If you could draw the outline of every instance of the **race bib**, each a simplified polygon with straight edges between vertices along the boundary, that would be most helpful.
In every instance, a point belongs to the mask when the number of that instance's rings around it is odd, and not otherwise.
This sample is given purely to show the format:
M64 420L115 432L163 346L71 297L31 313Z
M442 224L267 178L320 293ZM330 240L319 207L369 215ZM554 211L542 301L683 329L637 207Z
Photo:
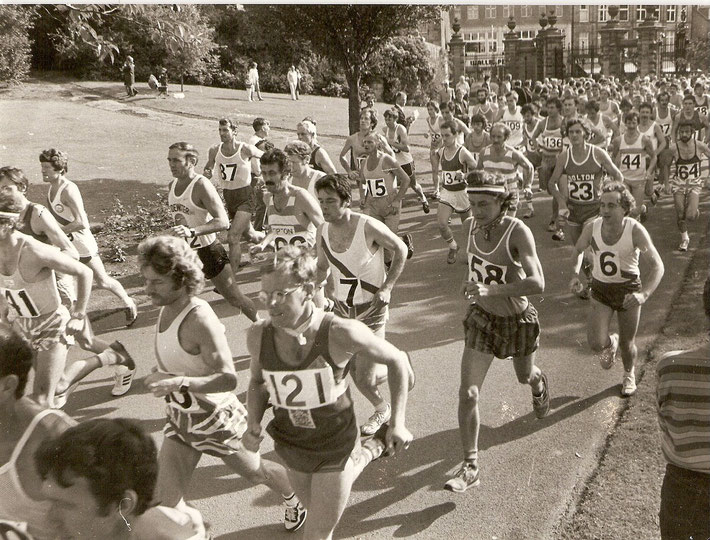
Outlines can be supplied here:
M621 163L626 170L636 170L641 168L641 161L642 157L640 153L627 153L622 157Z
M192 249L196 250L202 247L208 246L212 244L216 238L215 234L211 233L206 235L201 235L190 238L186 237L185 239L188 243ZM174 219L176 225L181 225L189 227L185 215L181 213L176 213Z
M541 139L542 146L550 150L562 150L563 146L562 138L558 137L552 137L546 136Z
M588 202L593 200L594 194L594 186L593 181L585 180L575 181L577 180L569 180L569 199L582 202Z
M468 254L469 264L469 281L473 281L487 285L492 284L506 284L507 267L495 264L469 252Z
M461 183L463 182L463 178L457 179L457 174L463 174L461 170L456 170L452 171L442 171L442 180L444 185L448 186Z
M387 196L387 187L384 178L368 179L365 179L366 189L366 195L377 198Z
M512 132L517 131L521 129L521 122L517 121L505 121L506 124Z
M309 243L304 233L302 232L296 232L294 225L270 225L268 229L276 235L273 242L276 251L287 245L300 246Z
M659 124L661 127L663 134L667 136L670 135L671 128L671 124Z
M367 155L363 155L365 156L359 156L355 158L356 169L360 171L363 167L367 159Z
M681 164L676 166L676 178L684 182L692 183L700 179L701 173L701 167L699 161L691 164Z
M264 377L271 400L274 406L291 410L309 410L332 404L343 394L346 388L346 383L342 381L336 384L332 370L328 365L318 368L294 371L273 371L263 370Z
M17 316L25 318L34 318L40 316L40 310L29 295L25 289L6 289L0 288L0 292L4 297L8 305L16 312Z

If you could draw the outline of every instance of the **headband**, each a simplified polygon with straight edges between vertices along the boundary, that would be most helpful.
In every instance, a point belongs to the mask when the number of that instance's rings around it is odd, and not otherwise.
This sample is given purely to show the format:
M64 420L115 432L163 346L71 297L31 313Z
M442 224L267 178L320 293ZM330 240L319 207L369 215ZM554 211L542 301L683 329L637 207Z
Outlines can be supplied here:
M465 188L468 194L481 194L498 195L506 193L506 185L491 185L485 185L470 187Z
M4 218L15 219L19 218L20 214L18 213L10 212L0 211L0 218Z

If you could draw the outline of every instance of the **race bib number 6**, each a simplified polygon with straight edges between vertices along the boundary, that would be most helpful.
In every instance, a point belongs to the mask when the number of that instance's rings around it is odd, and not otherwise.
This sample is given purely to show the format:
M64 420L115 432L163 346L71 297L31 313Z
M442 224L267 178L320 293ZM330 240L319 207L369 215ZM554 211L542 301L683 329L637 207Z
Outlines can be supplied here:
M336 385L331 367L327 366L322 368L293 371L271 371L263 370L265 382L272 402L274 406L291 410L304 410L317 408L334 403L345 390L345 382Z

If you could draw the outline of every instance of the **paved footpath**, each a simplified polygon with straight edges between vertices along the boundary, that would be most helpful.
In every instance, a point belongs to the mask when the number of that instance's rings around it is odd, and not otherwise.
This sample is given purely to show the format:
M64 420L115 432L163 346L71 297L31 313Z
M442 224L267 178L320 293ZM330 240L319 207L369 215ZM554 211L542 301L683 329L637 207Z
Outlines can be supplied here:
M380 460L368 468L354 486L350 502L336 533L337 538L385 538L389 537L499 539L551 538L553 527L594 468L623 401L619 396L621 366L604 372L586 348L586 304L567 293L570 246L554 242L544 230L549 209L549 197L536 198L536 216L528 222L535 234L546 279L546 292L533 298L543 329L538 363L549 376L553 400L549 417L537 421L532 413L529 389L518 385L510 362L495 361L482 390L480 447L481 485L460 496L443 490L443 483L461 459L456 410L463 331L461 321L466 305L456 293L465 270L465 263L445 264L446 252L435 222L436 203L427 217L411 196L403 210L402 229L413 234L416 250L394 292L387 339L410 352L419 378L407 408L408 426L416 438L409 451L399 456ZM246 103L243 92L214 89L189 89L185 100L116 100L122 87L117 83L71 85L62 99L26 101L0 100L0 155L3 165L12 163L30 172L32 182L39 183L38 152L53 145L70 150L70 178L138 181L165 187L168 181L167 146L178 139L193 142L204 152L218 140L214 119L237 107L247 120L258 114L271 118L275 127L293 128L305 114L315 114L325 135L320 138L332 157L337 158L346 130L346 100L306 96L296 107L287 97L267 94L264 103ZM139 320L131 330L121 329L122 317L116 314L98 321L95 329L107 339L120 338L134 354L140 367L131 393L111 400L109 374L100 372L76 390L66 410L80 420L102 416L136 417L160 442L164 402L149 395L141 382L155 362L152 341L157 312L140 293L140 278L132 275L123 280L142 303ZM204 457L194 476L190 497L222 539L269 539L289 537L281 527L282 512L278 498L263 487L252 487L216 459ZM644 351L660 329L693 252L677 254L674 213L667 197L655 208L647 225L667 268L661 287L645 306L639 334L640 350ZM204 294L224 320L239 377L238 395L245 399L249 361L243 337L248 320L231 315L231 307L213 293ZM423 118L413 128L418 171L429 171ZM258 291L258 274L248 267L237 278L250 295ZM371 410L354 391L359 420L366 418ZM295 134L276 129L273 137L279 147ZM269 441L263 447L266 459L276 459ZM707 215L707 195L703 194L703 213Z

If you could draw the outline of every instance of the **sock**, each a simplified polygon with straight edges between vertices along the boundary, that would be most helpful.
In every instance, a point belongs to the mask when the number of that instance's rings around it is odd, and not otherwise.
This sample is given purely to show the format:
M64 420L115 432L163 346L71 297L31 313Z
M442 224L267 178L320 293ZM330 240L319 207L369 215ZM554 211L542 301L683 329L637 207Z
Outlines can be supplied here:
M689 235L687 231L681 233L681 239L684 240L689 240Z
M625 373L629 375L634 376L635 379L635 366L630 369L632 370L626 371L625 369Z
M376 412L383 413L385 413L389 407L389 404L385 401L383 401L375 407Z
M109 348L105 350L97 355L102 367L110 366L113 365L117 365L119 362L119 357L116 352Z
M287 497L282 495L285 505L289 507L295 507L300 502L294 491L294 493L293 493Z
M536 392L531 388L533 396L537 397L541 397L543 395L544 391L544 386L542 382L542 371L538 380L538 384L540 388L540 392Z
M449 249L452 250L456 250L458 247L456 242L453 236L451 238L446 240L446 241L449 245Z
M464 462L471 465L476 468L477 468L477 453L478 455L477 449L473 451L468 453L467 454L464 458Z

